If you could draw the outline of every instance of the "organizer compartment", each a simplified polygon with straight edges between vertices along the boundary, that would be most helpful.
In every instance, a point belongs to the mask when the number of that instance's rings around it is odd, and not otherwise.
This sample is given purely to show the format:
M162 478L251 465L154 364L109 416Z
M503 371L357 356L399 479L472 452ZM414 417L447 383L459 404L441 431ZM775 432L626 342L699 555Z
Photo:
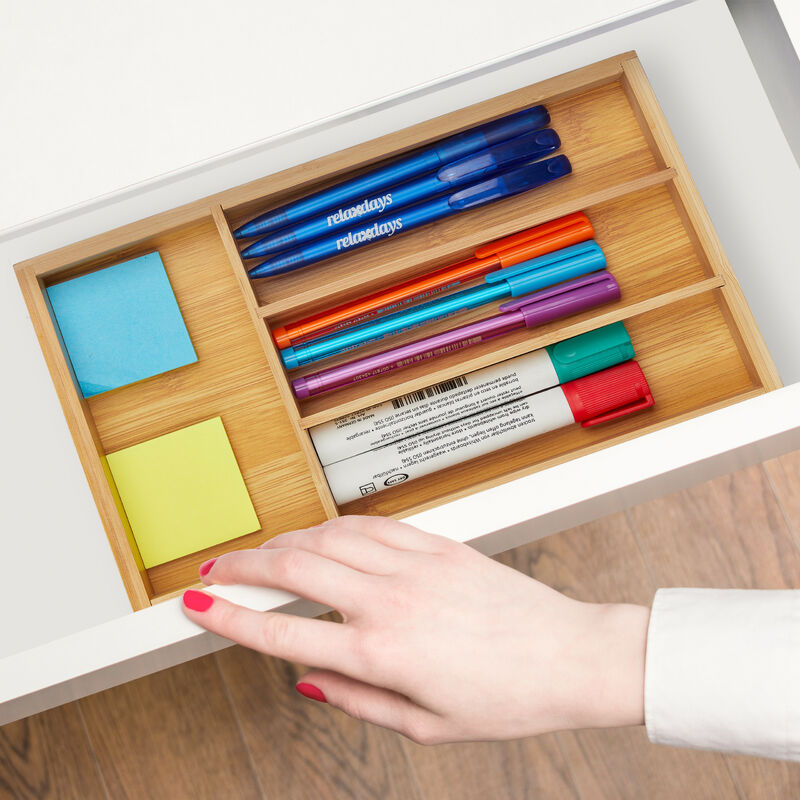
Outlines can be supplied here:
M140 566L121 506L114 509L117 519L104 520L117 548L132 554L120 565L132 573L130 580L140 582L149 603L196 581L197 567L205 559L234 547L250 547L283 530L317 524L327 516L274 379L266 365L261 344L210 212L195 221L147 237L132 245L79 262L42 278L40 288L155 250L159 252L198 357L198 362L84 400L75 386L70 386L79 423L85 424L96 444L92 459L220 415L262 528L259 532L145 570Z
M705 411L752 396L764 390L752 376L728 328L717 290L712 290L624 320L656 402L652 409L592 428L575 425L545 434L442 471L344 505L340 513L391 516L421 510L472 492L476 484L486 488L657 429Z
M199 563L229 549L252 546L284 530L309 526L340 513L403 515L465 495L779 386L777 375L635 54L626 53L227 191L17 265L19 281L134 610L195 584ZM654 409L592 429L568 427L337 508L330 494L307 431L312 425L618 320L624 320L656 400ZM531 330L525 330L299 403L291 392L290 378L494 314L496 303L286 374L269 329L470 256L481 244L580 209L587 212L623 294L620 301ZM231 230L259 213L437 139L541 101L546 104L575 171L546 187L453 217L284 276L250 282ZM146 570L141 565L103 455L220 414L262 527L260 531ZM47 285L158 249L199 358L197 363L84 400L75 385L47 305Z

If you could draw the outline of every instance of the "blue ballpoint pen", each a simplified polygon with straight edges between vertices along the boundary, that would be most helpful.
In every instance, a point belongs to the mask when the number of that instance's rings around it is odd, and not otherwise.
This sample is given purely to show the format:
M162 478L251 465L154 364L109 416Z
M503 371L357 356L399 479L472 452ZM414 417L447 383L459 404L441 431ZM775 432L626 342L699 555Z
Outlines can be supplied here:
M457 292L442 299L430 302L344 332L280 351L286 369L293 369L418 326L423 323L442 318L506 297L518 297L557 283L605 268L606 260L601 249L594 240L590 240L490 273L484 279L484 285Z
M373 193L378 189L400 183L418 175L432 171L450 162L503 141L543 127L549 123L549 114L544 106L538 105L515 113L444 139L432 145L380 168L270 211L252 220L234 231L234 237L238 239L262 235L310 217L335 206L344 204Z
M281 253L248 270L250 278L269 277L298 269L378 240L388 238L398 233L468 209L475 208L534 188L571 173L570 161L564 156L560 155L505 172L492 178L445 195L410 206L394 214L381 216L371 224L358 226L311 242L303 247Z
M475 182L509 168L514 164L528 163L551 153L560 147L560 139L554 130L546 128L514 138L446 165L435 172L402 184L388 188L382 193L319 215L260 239L241 252L244 258L261 257L294 247L340 229L350 227L398 209L443 193L455 187Z

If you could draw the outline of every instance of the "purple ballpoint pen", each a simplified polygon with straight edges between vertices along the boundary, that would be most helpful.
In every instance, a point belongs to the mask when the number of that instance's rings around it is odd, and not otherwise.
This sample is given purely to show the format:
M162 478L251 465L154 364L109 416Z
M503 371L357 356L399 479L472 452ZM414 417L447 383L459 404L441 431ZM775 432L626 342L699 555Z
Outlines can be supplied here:
M518 328L535 326L619 299L621 290L610 272L603 270L516 299L500 306L498 315L372 355L295 379L292 383L295 394L302 399L398 369L441 355L471 346Z

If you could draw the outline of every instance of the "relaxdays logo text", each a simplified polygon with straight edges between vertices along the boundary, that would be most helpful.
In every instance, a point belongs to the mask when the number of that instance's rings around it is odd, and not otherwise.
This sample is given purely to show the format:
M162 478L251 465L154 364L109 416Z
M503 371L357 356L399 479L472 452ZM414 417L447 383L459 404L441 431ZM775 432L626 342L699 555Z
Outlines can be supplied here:
M345 249L374 239L391 236L402 229L403 225L402 218L397 218L393 220L382 222L377 222L370 226L356 231L350 231L347 235L337 239L336 244L337 250Z
M338 225L369 213L371 214L376 211L380 214L392 203L392 197L391 193L387 193L382 196L366 199L362 202L346 208L341 208L327 216L327 224L329 227Z

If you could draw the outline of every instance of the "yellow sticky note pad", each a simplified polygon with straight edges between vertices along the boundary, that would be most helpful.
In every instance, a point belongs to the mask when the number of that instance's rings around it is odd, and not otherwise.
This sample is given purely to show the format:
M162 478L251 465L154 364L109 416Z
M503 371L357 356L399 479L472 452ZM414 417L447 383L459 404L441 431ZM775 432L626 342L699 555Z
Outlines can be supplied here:
M145 566L148 568L261 529L220 416L107 455L107 461Z

